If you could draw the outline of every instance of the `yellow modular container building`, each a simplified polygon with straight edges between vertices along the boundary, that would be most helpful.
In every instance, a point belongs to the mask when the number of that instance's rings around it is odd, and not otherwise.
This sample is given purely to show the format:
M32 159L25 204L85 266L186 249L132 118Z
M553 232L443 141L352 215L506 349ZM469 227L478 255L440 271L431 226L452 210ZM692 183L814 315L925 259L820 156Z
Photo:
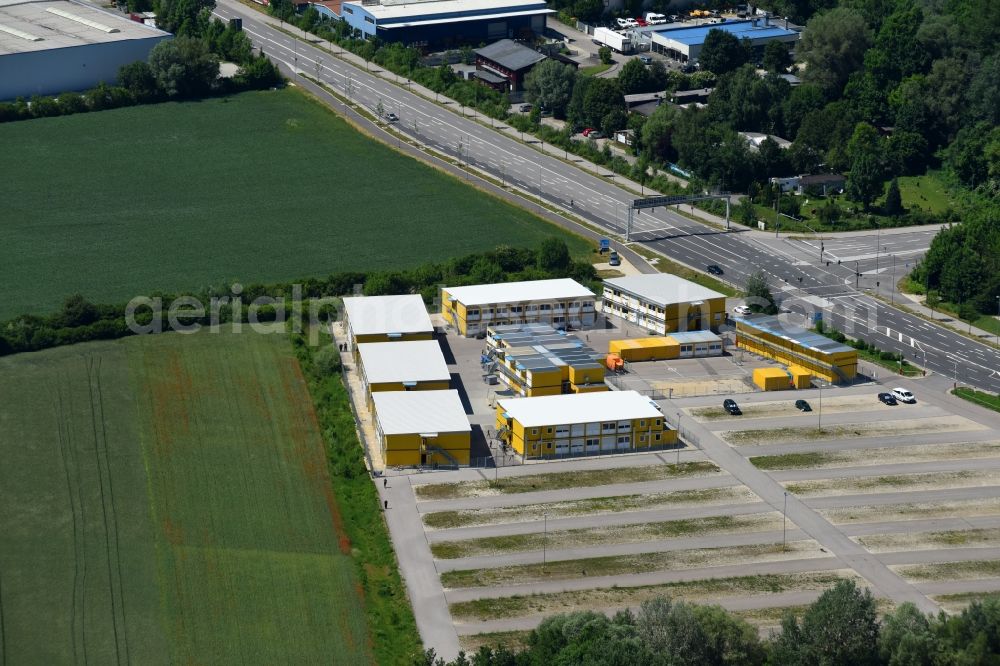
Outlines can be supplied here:
M788 371L791 376L791 380L795 389L805 389L811 387L812 379L812 374L806 369L796 366L789 366Z
M418 341L369 343L357 344L358 371L370 402L372 394L379 392L392 391L443 390L450 388L450 374L439 343L435 340Z
M606 366L601 362L601 356L576 337L545 324L489 326L487 336L487 352L483 360L484 368L488 373L495 374L517 394L526 397L605 391L609 388L604 382Z
M513 450L527 458L555 457L641 450L677 444L677 432L667 429L662 413L653 401L634 391L609 391L607 392L525 398L502 399L497 402L496 425L498 437L509 444Z
M441 288L441 312L443 317L460 335L470 337L483 334L491 326L543 323L563 328L592 328L596 321L596 297L589 289L569 278Z
M786 324L772 316L752 316L736 319L737 346L788 365L795 365L809 372L814 376L833 383L843 383L852 381L857 373L857 350L814 332Z
M717 330L725 321L725 295L674 275L661 273L611 278L604 280L602 296L602 309L604 314L618 317L643 327L652 333L663 335L679 331Z
M753 372L753 383L765 391L791 389L792 385L789 373L784 370L776 368L756 368Z
M348 341L352 348L358 343L421 340L429 340L433 338L434 329L421 296L413 294L408 295L373 296L367 297L344 297L344 322L348 337Z
M457 390L442 391L380 392L372 395L376 433L384 462L388 466L469 465L471 438L471 428Z
M609 341L609 353L615 353L624 360L630 362L635 362L672 359L678 358L680 351L680 346L678 342L668 337L646 337L642 338L629 338Z

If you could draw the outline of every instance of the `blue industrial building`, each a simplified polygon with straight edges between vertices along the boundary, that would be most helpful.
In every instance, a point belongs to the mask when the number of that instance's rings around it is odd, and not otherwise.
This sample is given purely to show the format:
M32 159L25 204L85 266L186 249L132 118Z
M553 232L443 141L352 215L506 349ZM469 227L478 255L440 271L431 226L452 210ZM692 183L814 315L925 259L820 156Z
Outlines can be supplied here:
M402 2L387 0L376 3L367 1L361 2L343 2L340 7L340 17L368 38L375 37L385 42L397 42L420 47L435 49L471 44L487 43L502 39L525 39L544 32L547 15L554 13L543 0L431 0Z
M711 30L720 30L731 34L740 39L747 39L756 53L762 51L765 45L773 40L785 43L793 43L799 39L799 32L770 23L767 17L756 19L707 24L691 27L641 30L643 39L651 40L651 50L683 62L696 62L706 38Z

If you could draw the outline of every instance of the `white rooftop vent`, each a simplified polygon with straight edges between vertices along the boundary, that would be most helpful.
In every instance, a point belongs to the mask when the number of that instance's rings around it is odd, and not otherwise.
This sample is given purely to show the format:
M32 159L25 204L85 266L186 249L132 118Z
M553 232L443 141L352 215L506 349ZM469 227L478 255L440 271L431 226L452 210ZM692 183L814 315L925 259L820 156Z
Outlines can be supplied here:
M70 12L58 8L48 7L46 11L64 18L90 27L106 33L118 33L119 29L91 20Z
M0 24L0 31L20 38L25 40L34 42L43 41L43 38L5 25Z

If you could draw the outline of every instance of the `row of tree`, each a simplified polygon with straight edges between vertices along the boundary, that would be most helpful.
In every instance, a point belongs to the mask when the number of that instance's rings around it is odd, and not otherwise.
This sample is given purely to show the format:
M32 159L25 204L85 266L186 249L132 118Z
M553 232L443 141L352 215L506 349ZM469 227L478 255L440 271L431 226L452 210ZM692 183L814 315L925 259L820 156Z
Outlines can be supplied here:
M992 204L970 212L961 223L944 228L935 236L926 255L910 275L910 282L914 287L927 290L928 305L934 306L943 301L952 304L962 319L975 320L981 314L1000 315L1000 228L1000 205Z
M485 646L469 657L463 654L449 663L437 658L432 649L417 663L422 666L527 666L561 664L616 666L925 666L996 664L1000 659L1000 597L973 603L957 616L926 616L908 602L879 621L875 601L869 591L861 591L852 581L843 581L824 593L798 617L789 613L782 621L781 631L762 641L754 627L717 606L702 606L660 597L643 603L637 613L622 611L610 618L596 612L578 612L550 617L529 635L527 648L517 651L504 646Z
M597 275L591 263L572 259L565 241L551 236L536 249L501 246L491 251L473 254L439 263L430 263L405 271L381 272L341 272L322 278L310 278L297 281L304 299L315 299L352 294L359 287L365 295L420 293L429 305L439 296L440 284L461 285L536 279L571 277L597 290ZM126 304L94 304L78 294L67 299L60 311L47 316L23 315L0 324L0 355L38 350L97 339L114 339L131 335L125 319ZM240 296L243 307L238 310L224 303L219 310L219 323L227 323L235 318L247 322L248 311L245 306L259 298L266 297L281 302L290 299L293 293L292 283L245 285ZM191 296L206 305L215 297L228 296L225 292L209 288L197 293L183 294L154 293L166 305L181 296ZM279 305L268 305L258 309L258 321L268 321L274 318ZM183 323L209 324L211 313L207 311L202 317L185 319ZM150 312L142 310L137 318L138 324L148 324L151 318Z

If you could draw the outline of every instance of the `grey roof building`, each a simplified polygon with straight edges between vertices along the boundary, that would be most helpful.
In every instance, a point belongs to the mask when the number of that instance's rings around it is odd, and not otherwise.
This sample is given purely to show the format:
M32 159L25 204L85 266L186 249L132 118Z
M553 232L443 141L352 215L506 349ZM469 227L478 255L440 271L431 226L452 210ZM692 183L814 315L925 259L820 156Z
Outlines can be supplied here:
M509 39L503 39L480 49L476 50L476 65L478 69L506 79L508 91L518 91L522 89L524 77L535 65L547 57L543 54Z

